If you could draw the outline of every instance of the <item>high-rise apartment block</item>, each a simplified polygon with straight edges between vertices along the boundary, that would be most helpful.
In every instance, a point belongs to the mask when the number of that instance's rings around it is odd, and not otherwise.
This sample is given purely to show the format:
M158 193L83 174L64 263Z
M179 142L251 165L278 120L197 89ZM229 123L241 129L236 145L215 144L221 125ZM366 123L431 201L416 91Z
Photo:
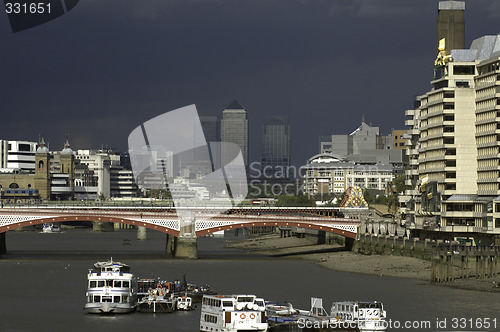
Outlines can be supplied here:
M450 239L470 237L485 244L499 244L500 238L494 234L500 234L500 119L500 35L495 36L485 36L475 40L469 49L453 49L437 60L431 90L417 98L415 109L406 111L408 128L407 135L407 153L409 157L409 167L406 171L406 184L411 187L401 199L406 205L406 220L420 237L438 237L438 232L447 232Z

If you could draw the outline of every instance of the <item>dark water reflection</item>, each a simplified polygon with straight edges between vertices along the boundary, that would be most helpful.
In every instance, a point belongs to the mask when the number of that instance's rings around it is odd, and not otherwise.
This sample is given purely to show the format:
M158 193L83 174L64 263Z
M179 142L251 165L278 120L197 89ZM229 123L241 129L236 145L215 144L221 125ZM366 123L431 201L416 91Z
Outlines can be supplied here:
M167 280L180 279L185 273L189 281L200 284L207 283L219 292L228 294L241 293L255 294L266 299L291 302L296 307L305 309L309 308L311 296L322 297L327 311L334 300L375 300L383 302L390 319L401 321L430 321L432 328L427 330L436 330L436 319L447 319L447 330L461 330L451 328L451 318L497 318L497 329L487 329L491 331L500 330L500 295L435 286L419 281L330 271L300 260L272 258L248 255L236 250L222 248L224 239L204 238L199 240L200 259L189 261L171 259L164 254L165 234L148 231L148 241L137 241L135 232L124 230L107 233L93 233L87 230L69 230L62 234L41 234L33 232L16 233L11 231L7 235L7 246L9 253L0 259L0 331L155 331L199 331L199 309L191 312L178 312L170 314L134 314L110 316L88 315L83 310L86 287L86 273L95 261L111 257L130 265L134 274L141 277L161 277ZM425 329L417 328L404 331L420 331ZM470 327L465 330L478 330Z

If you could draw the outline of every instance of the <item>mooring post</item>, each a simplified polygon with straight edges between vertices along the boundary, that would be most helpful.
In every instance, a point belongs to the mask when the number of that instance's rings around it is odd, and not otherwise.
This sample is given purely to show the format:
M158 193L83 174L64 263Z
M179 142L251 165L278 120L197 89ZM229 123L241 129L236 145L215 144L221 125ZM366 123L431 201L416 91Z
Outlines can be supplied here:
M0 256L7 253L6 246L6 233L4 232L2 233L0 233Z

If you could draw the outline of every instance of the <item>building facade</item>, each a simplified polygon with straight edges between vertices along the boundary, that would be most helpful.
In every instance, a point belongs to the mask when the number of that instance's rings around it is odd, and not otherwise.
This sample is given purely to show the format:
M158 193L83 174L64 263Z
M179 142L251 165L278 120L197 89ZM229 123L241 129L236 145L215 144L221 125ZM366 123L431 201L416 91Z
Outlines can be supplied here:
M393 168L391 165L375 164L368 165L355 163L342 156L324 153L316 155L310 158L307 165L301 167L301 173L305 192L311 195L332 193L337 194L341 194L350 187L357 186L366 189L380 190L381 191L386 189L388 184L394 180Z
M483 242L500 244L500 217L500 167L500 129L500 98L497 94L500 90L500 35L495 36L484 36L473 41L470 48L465 50L451 50L449 57L436 63L432 90L417 98L417 108L406 112L409 129L407 133L407 149L410 159L410 167L406 172L406 182L411 188L404 197L406 204L406 221L422 236L429 236L437 232L448 232L451 238L466 237L481 238Z
M290 136L290 127L288 117L267 117L262 128L262 147L261 168L262 174L266 177L275 177L278 173L281 177L285 177L290 166L291 147Z
M225 142L234 144L240 148L243 158L245 167L248 168L249 150L248 121L246 111L236 99L231 104L226 107L223 112L223 117L221 123L222 160L224 166L225 165L232 161L237 152L229 146L224 144Z
M400 146L402 131L393 130L392 135L380 135L380 127L371 126L362 121L361 125L355 130L347 135L342 135L320 136L320 153L330 153L344 156L354 162L370 164L376 163L392 165L397 175L403 173L403 167L406 163L405 149L401 144Z
M37 142L24 141L8 140L0 140L0 169L16 169L22 172L29 172L31 173L35 171L35 153L38 146Z

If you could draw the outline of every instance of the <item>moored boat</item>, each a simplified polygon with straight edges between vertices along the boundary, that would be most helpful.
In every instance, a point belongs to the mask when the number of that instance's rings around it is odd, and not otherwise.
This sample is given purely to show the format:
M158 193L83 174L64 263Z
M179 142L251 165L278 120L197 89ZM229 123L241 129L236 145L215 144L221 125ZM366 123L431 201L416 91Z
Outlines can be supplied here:
M89 313L109 314L120 313L127 313L134 310L136 298L134 283L134 277L128 265L118 262L113 261L112 258L104 262L98 262L94 264L94 269L88 271L88 289L86 294L87 302L84 308Z
M138 312L155 313L169 313L176 310L176 297L166 287L165 289L160 281L154 285L155 281L152 279L140 279L138 282L138 295L137 310Z
M194 310L195 308L195 306L193 306L191 297L187 296L180 296L176 298L176 309L182 311L187 311Z
M44 223L42 229L42 233L61 233L61 229L59 225L58 224L48 223Z
M382 303L376 301L372 302L362 302L347 301L343 302L333 302L331 309L330 316L338 322L352 322L358 327L359 331L366 332L384 331L387 329L388 325L385 319L386 317L386 312L383 307Z
M268 330L267 318L265 314L264 300L260 303L261 299L257 299L254 295L204 295L202 301L202 306L200 320L200 331L214 331L227 332L250 331L259 331L263 332Z

